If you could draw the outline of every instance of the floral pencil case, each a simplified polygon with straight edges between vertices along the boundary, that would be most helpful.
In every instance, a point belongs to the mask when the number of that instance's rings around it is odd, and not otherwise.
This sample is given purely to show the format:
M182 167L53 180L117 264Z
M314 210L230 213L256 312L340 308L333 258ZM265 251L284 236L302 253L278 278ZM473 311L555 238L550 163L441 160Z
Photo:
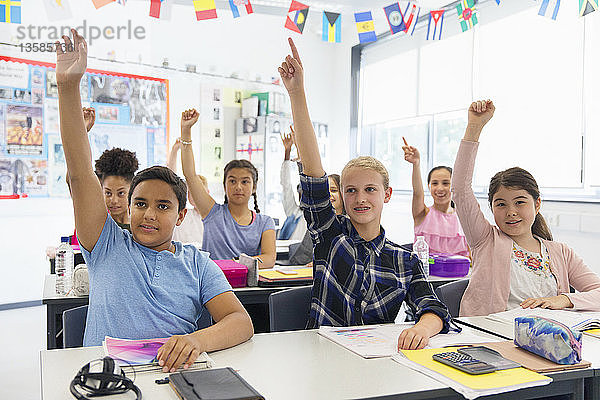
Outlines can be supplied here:
M581 332L572 330L567 326L557 321L546 318L533 316L515 317L514 344L533 353L559 364L575 364L581 362L582 336Z

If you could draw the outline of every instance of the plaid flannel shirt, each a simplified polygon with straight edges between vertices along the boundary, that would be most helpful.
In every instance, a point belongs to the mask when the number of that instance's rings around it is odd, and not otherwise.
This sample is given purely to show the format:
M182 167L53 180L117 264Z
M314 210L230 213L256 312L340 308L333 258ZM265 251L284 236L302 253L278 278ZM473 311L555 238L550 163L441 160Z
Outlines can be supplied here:
M445 305L438 300L425 276L420 262L417 257L385 238L383 227L379 236L368 242L361 238L347 216L336 216L330 200L327 177L316 178L300 174L302 189L301 205L313 243L314 251L313 266L314 280L308 328L316 328L322 325L333 326L346 326L394 322L403 301L407 303L417 320L426 312L431 312L439 316L443 321L442 333L448 332L451 318Z

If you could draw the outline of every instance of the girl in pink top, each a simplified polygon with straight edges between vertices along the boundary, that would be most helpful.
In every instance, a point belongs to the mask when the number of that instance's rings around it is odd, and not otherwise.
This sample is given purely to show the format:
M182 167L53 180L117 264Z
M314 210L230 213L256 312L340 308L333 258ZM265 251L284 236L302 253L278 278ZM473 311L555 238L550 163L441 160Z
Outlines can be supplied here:
M430 171L427 177L427 182L433 201L433 206L429 207L425 205L423 188L420 169L420 155L418 149L407 144L403 137L405 144L403 148L405 155L405 160L413 165L412 180L413 189L412 210L414 225L415 241L417 236L424 236L431 253L440 253L469 256L469 251L466 239L451 200L451 184L452 168L445 166L437 166Z
M479 137L484 126L494 115L495 105L490 100L473 102L468 110L468 124L455 161L452 190L458 216L472 252L473 268L471 279L461 301L460 316L486 315L517 307L600 311L600 278L583 263L573 250L564 244L553 241L552 235L540 213L541 202L539 189L533 176L523 169L516 167L497 173L491 180L488 193L488 200L493 213L496 226L489 223L485 218L474 195L471 185ZM571 285L579 293L568 293Z

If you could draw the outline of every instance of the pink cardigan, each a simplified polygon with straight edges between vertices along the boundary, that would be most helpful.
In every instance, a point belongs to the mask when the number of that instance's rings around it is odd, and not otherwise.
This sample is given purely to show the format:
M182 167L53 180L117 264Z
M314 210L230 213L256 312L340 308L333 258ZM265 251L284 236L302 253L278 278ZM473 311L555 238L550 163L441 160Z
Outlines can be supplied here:
M510 289L510 266L512 239L498 228L487 221L479 206L472 189L472 179L478 143L463 140L460 145L454 167L452 178L452 191L457 213L472 253L473 265L472 275L461 302L460 316L481 316L506 310ZM571 248L561 243L541 239L550 256L550 269L557 281L558 291L557 295L563 293L569 297L574 306L573 310L600 311L600 277L590 270ZM580 293L568 293L570 284Z

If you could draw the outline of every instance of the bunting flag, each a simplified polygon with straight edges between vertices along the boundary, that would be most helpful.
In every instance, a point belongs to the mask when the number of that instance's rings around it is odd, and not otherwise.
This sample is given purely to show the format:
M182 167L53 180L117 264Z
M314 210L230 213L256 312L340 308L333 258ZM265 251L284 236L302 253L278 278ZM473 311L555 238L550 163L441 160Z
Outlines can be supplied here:
M12 23L21 24L21 1L9 0L0 0L0 22L7 23Z
M302 34L304 29L308 13L309 8L310 7L306 5L295 0L292 0L288 13L285 24L285 28L289 29L298 33ZM289 17L291 13L292 18Z
M390 27L392 34L395 34L399 32L405 31L406 27L404 20L404 16L403 16L398 2L397 2L387 6L383 8Z
M500 0L496 0L497 5L500 5Z
M433 20L434 24L432 35L432 40L436 40L436 34L437 36L437 40L441 39L442 30L443 26L443 22L445 10L430 11L426 39L429 40L431 29L431 24Z
M405 10L404 15L404 22L406 26L405 33L410 33L411 37L413 35L418 19L420 11L420 7L413 3L409 2Z
M253 9L250 0L229 0L229 6L232 12L234 18L238 18L244 15L248 15L253 13Z
M126 4L126 1L128 0L116 0L117 3L123 6L127 5Z
M354 15L358 34L359 42L364 43L373 42L377 40L376 34L374 28L374 24L372 16L371 11L367 11L365 12L355 13Z
M96 9L98 9L106 5L115 1L116 0L92 0L93 3Z
M44 4L47 16L49 21L55 21L72 18L72 14L70 6L68 0L44 0Z
M459 4L457 4L456 8L463 33L464 32L474 27L478 22L477 15L477 11L475 8L475 0L461 0Z
M599 0L579 0L579 2L580 16L584 16L590 13L598 10L599 4Z
M341 14L331 12L323 11L323 26L322 41L330 42L341 43Z
M160 18L160 15L162 0L150 0L150 7L149 16L155 18Z
M543 16L547 16L551 18L552 20L556 20L557 16L560 6L560 0L551 0L554 4L553 11L551 15L546 15L546 13L550 4L550 0L542 0L542 2L540 8L538 12L538 15Z
M202 20L215 19L217 18L217 13L214 0L193 0L194 9L196 14L196 17L198 21Z

